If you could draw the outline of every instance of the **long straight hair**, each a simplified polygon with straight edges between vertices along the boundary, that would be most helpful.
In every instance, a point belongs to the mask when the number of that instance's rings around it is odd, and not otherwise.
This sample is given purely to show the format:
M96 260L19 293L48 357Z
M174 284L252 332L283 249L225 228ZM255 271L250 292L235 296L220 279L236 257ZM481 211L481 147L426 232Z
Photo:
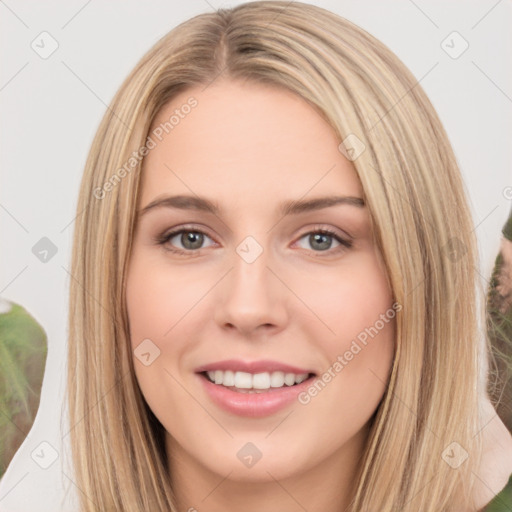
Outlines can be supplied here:
M258 82L285 88L306 100L332 127L349 156L347 145L356 140L364 144L364 151L352 162L361 182L394 297L403 307L396 317L395 353L388 386L376 413L358 476L350 511L409 512L462 511L471 492L481 453L478 410L479 334L475 272L476 256L471 219L457 162L443 126L415 77L385 45L352 23L324 9L299 2L260 1L197 16L177 26L151 48L122 84L101 122L87 159L80 190L75 226L70 289L68 395L72 457L83 512L100 510L169 512L177 510L164 448L164 430L147 405L135 379L126 308L125 283L131 248L143 160L132 155L146 145L154 117L167 102L190 87L212 85L217 78Z

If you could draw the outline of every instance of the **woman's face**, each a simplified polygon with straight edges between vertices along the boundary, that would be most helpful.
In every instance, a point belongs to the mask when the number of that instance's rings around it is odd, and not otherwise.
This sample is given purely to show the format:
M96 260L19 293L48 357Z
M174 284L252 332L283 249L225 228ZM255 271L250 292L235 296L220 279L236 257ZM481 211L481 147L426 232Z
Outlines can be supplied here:
M264 85L219 80L208 87L191 89L178 96L159 113L149 134L155 144L145 158L138 220L127 280L127 304L136 377L147 403L167 431L166 447L174 463L243 481L263 481L286 478L322 464L322 468L344 467L358 456L367 436L367 424L384 394L393 357L395 312L385 270L371 234L369 211L362 201L363 191L353 166L338 149L339 141L329 125L305 101L290 92Z

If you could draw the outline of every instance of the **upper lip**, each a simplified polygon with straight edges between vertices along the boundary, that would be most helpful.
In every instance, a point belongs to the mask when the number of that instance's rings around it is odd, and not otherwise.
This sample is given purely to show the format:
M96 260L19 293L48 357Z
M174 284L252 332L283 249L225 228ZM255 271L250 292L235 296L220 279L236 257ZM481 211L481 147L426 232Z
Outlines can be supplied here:
M298 367L272 360L247 361L231 359L215 362L198 367L195 371L198 373L217 370L226 371L230 370L235 372L238 371L245 372L253 374L266 372L270 373L280 371L284 373L305 374L315 373L312 370Z

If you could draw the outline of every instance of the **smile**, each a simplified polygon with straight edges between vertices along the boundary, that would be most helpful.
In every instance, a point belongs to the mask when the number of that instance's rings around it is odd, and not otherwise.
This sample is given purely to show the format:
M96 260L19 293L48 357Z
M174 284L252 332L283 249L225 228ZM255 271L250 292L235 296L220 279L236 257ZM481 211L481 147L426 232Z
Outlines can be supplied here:
M229 360L209 364L196 368L196 374L207 397L213 404L222 410L238 416L253 418L269 416L285 409L293 403L297 403L297 396L310 386L317 374L310 370L270 360L248 362L240 360Z
M282 388L286 386L290 387L303 382L311 375L307 373L296 374L294 373L285 373L281 371L269 372L265 372L253 374L247 372L239 371L234 372L230 370L225 371L219 370L205 372L206 376L212 383L226 387L234 391L249 393L259 393L268 391L272 388Z

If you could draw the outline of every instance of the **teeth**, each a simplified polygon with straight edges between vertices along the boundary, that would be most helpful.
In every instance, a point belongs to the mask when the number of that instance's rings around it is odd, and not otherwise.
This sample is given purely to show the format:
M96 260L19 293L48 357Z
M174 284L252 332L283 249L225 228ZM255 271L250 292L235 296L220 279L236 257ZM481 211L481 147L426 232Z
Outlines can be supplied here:
M252 378L252 387L255 389L269 389L270 387L270 374L268 373L260 373L258 374L254 374Z
M309 374L306 373L302 374L286 373L278 371L270 373L266 372L255 374L244 372L239 372L215 370L207 372L209 380L218 385L222 385L228 387L235 387L239 389L243 389L266 390L270 388L279 388L285 386L292 386L300 383L307 379Z
M286 373L284 377L284 382L287 386L291 386L295 384L295 376L294 374Z
M270 376L270 386L273 387L282 387L284 384L284 373L279 371L277 372L273 372Z
M235 375L235 381L234 386L237 388L244 389L248 389L252 388L252 375L248 373L242 372L236 372Z
M235 386L235 373L232 371L225 371L223 377L223 379L222 384L226 386Z

